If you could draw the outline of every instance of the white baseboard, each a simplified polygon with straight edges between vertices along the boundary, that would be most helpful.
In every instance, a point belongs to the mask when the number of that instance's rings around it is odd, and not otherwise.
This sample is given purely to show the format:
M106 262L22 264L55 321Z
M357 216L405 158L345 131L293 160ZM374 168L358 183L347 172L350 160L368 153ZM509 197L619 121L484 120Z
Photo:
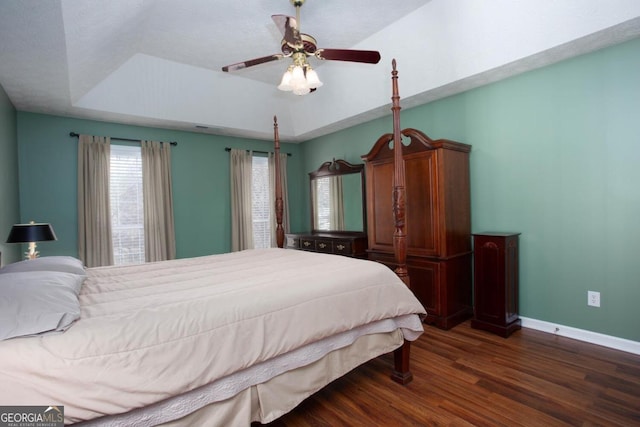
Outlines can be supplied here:
M524 317L520 317L522 323L522 327L533 329L549 333L591 343L602 346L635 354L640 355L640 342L633 341L589 331L529 318Z

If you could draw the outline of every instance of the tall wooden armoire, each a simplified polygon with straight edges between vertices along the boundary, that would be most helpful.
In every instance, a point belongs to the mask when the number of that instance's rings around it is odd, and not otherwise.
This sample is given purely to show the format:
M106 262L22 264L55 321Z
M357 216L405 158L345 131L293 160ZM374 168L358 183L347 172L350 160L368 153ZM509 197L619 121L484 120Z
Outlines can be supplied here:
M424 306L428 314L425 322L447 330L472 316L472 267L469 156L472 146L448 140L431 140L426 134L414 129L404 129L402 133L404 142L403 151L406 179L406 206L407 264L411 289ZM392 134L386 134L379 139L370 152L362 157L365 163L368 239L368 258L381 262L392 268L396 266L393 246L394 222L392 201L393 181L393 163Z

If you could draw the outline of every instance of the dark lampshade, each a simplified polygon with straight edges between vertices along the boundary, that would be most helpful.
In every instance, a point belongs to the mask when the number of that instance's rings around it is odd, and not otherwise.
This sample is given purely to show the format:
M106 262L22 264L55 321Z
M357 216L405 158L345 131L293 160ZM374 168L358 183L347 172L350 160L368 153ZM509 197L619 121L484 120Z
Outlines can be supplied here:
M51 225L47 223L30 223L28 224L14 224L7 239L7 243L26 243L58 240Z
M7 239L7 243L29 243L29 249L25 254L26 259L34 259L38 257L39 253L36 249L36 242L58 240L51 225L47 223L37 223L33 222L26 224L14 224Z

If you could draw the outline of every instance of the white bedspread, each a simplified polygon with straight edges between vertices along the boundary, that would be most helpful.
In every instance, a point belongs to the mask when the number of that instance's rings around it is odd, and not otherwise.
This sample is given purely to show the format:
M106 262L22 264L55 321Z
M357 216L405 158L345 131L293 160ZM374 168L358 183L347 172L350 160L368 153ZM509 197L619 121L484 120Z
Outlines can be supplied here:
M143 407L186 392L327 337L382 319L388 319L410 314L424 314L424 309L394 273L381 264L338 256L279 249L267 249L123 267L90 268L81 293L81 319L64 333L0 341L0 402L4 405L64 405L67 422L76 422ZM418 326L404 337L414 340L422 329Z

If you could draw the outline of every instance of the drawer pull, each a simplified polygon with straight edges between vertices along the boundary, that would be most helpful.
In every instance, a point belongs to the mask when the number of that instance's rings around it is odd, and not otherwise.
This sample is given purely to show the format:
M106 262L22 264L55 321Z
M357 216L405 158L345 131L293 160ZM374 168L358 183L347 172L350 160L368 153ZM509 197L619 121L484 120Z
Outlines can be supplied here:
M319 247L322 249L324 249L327 245L324 243L319 243Z
M337 249L341 251L345 249L346 246L341 244L338 244L337 247Z
M309 247L311 244L312 243L308 241L304 241L304 243L303 243L305 247Z

